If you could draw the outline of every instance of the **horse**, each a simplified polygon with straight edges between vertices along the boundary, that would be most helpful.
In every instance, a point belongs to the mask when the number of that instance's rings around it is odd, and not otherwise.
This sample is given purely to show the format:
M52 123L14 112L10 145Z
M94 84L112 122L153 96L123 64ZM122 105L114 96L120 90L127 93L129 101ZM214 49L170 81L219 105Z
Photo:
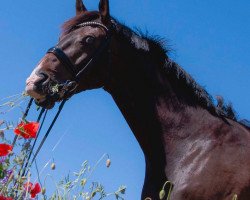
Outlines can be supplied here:
M163 199L158 195L165 183L171 182L172 188L170 197L174 200L231 200L236 198L240 200L250 200L250 128L245 124L238 121L234 114L232 107L227 105L219 98L217 106L207 91L202 87L181 67L169 58L167 49L160 40L137 32L122 24L110 15L109 0L99 0L99 11L88 11L81 0L76 0L76 15L62 25L62 31L57 45L49 50L41 60L26 81L26 92L35 99L37 104L47 109L53 108L54 104L67 99L76 94L87 90L101 88L110 94L119 108L136 138L144 154L146 168L144 184L142 190L141 199ZM165 185L165 191L169 190L171 186Z

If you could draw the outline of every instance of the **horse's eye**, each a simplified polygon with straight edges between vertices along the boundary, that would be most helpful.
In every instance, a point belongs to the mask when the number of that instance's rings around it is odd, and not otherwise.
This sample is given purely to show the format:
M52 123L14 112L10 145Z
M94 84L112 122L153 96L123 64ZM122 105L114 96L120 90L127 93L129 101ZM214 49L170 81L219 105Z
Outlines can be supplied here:
M88 36L88 38L87 36L85 40L87 44L93 44L93 43L95 39L94 37L90 36Z

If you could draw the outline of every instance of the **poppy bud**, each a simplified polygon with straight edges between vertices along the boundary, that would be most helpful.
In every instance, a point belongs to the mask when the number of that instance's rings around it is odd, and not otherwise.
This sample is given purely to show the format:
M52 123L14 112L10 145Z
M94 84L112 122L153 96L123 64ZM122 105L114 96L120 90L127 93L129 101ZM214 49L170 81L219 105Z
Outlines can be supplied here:
M109 168L111 164L111 160L109 159L107 159L106 163L106 167Z
M92 192L91 196L92 198L96 195L96 191Z
M2 130L0 130L0 137L3 141L4 137L4 131Z
M52 163L51 165L51 169L54 170L55 170L56 167L55 163Z
M166 194L164 190L162 189L159 194L159 196L160 200L162 200L165 196Z
M46 188L42 188L41 192L43 196L44 195L45 195L46 192Z
M81 182L81 186L85 186L85 185L87 181L87 179L82 179Z
M237 200L238 198L237 194L234 195L232 200Z

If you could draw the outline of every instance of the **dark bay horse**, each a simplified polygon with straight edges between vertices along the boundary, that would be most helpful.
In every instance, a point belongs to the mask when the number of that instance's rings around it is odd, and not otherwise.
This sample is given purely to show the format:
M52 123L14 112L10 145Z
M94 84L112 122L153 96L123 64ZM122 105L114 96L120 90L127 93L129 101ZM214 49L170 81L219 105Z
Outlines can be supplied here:
M144 186L142 192L142 199L148 197L154 200L159 199L159 192L164 184L168 179L173 185L171 200L232 200L236 194L239 200L250 200L250 129L245 125L237 121L230 106L225 106L221 100L215 106L209 94L200 86L179 66L168 58L167 51L159 40L144 36L123 25L110 16L108 0L100 0L99 11L88 11L81 0L76 0L76 16L64 23L58 44L49 50L27 80L26 92L35 99L37 104L47 108L52 108L55 102L70 98L73 95L82 91L98 88L102 88L112 95L114 100L124 116L138 141L145 155L146 169Z

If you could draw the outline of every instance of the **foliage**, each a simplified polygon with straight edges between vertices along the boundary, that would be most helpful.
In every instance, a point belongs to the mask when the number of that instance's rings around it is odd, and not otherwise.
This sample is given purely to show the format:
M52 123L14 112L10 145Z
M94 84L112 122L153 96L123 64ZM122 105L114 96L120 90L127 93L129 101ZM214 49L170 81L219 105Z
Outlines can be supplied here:
M21 200L38 199L38 196L45 200L67 200L71 199L75 200L80 199L86 200L99 199L103 199L112 195L118 200L122 200L125 198L121 197L125 194L126 187L124 186L119 187L117 191L110 193L106 192L103 185L98 182L91 181L91 176L94 172L99 164L106 158L106 167L109 168L111 164L111 160L107 154L103 155L93 168L91 168L87 161L83 162L79 171L74 173L73 178L71 178L69 174L66 178L55 185L56 191L51 195L47 195L46 192L46 181L49 177L53 179L54 178L50 175L43 177L38 176L39 183L32 183L30 170L31 166L28 159L32 149L32 144L36 138L39 127L39 123L29 121L24 118L20 118L18 125L12 122L8 122L4 120L0 120L0 200ZM24 102L27 96L24 94L16 95L6 98L8 102L0 104L0 114L5 114L17 107L20 107L22 102ZM6 136L7 132L15 138L11 142ZM54 162L51 165L51 170L55 170L56 166ZM40 181L44 178L43 185ZM51 188L51 186L47 186L47 187ZM45 168L48 163L44 166Z
M106 155L105 153L102 157L92 169L89 165L87 161L83 162L79 171L74 173L74 177L72 180L69 175L62 180L57 185L57 189L54 193L50 198L47 198L45 194L44 193L43 199L58 200L58 199L63 200L73 199L74 200L80 199L87 200L91 200L95 198L100 199L100 200L112 195L118 200L122 200L125 199L121 196L126 193L125 192L126 188L125 186L120 186L117 191L116 191L112 193L106 193L106 192L103 185L97 182L90 182L90 178L92 174L95 170L97 165L99 165ZM46 191L46 188L43 188L43 191ZM46 176L50 178L50 175Z

